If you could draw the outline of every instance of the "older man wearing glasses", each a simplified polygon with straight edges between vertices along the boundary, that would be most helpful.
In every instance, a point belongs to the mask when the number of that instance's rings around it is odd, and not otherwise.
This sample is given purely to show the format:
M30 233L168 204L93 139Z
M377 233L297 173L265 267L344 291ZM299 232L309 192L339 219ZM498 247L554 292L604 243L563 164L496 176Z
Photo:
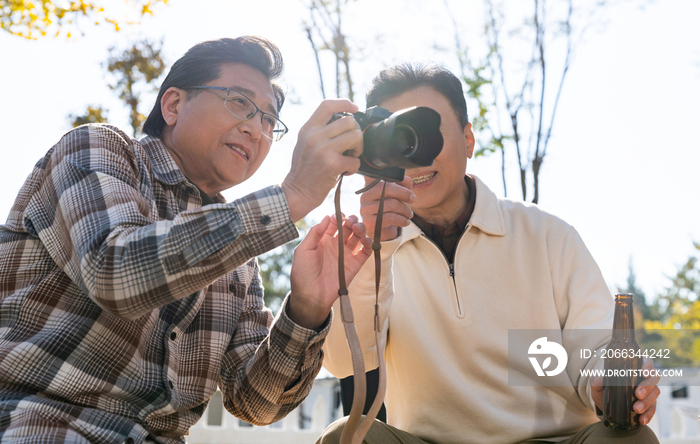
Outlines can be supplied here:
M69 132L38 162L20 191L5 225L0 227L0 442L139 443L143 442L184 443L184 435L201 416L211 396L220 388L228 411L249 422L262 425L281 419L304 399L321 364L321 345L329 329L331 307L337 296L337 241L332 238L337 226L327 218L313 228L295 252L291 290L275 320L263 304L259 270L255 257L299 236L294 224L322 202L339 174L358 170L363 137L355 119L342 119L327 125L332 113L358 111L355 105L342 99L323 102L300 132L290 172L283 182L226 204L220 192L245 181L258 169L273 143L288 131L278 117L285 95L274 82L283 69L278 48L264 39L243 37L200 43L173 64L143 129L147 136L137 141L111 125L88 125ZM351 279L368 256L364 227L352 216L344 222L346 272Z

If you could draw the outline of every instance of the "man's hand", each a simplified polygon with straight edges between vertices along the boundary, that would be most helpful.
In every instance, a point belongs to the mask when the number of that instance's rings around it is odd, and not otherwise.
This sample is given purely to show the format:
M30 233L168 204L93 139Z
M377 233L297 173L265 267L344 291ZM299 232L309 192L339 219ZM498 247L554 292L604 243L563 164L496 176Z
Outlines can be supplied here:
M638 400L633 407L634 411L640 414L639 422L643 425L647 425L651 420L655 413L656 407L656 401L660 393L660 389L658 388L659 376L654 376L645 379L641 382L636 390L635 394ZM604 378L599 376L591 383L593 400L598 408L603 411L604 401L603 403L604 393ZM653 370L653 359L645 357L642 366L642 370Z
M291 169L281 185L287 199L292 220L296 222L320 205L334 186L339 175L346 173L353 174L359 169L360 163L359 158L363 148L363 137L359 124L350 116L328 123L334 113L354 113L358 111L358 106L345 99L324 100L300 131L297 144L294 150Z
M319 224L311 228L304 239L295 250L291 272L291 291L287 315L298 325L311 329L316 329L322 325L327 318L334 302L338 297L338 250L337 227L335 219L327 216ZM367 237L364 225L358 222L357 216L350 216L343 221L344 259L346 281L348 285L372 252L371 247L371 240Z
M381 237L380 241L386 241L394 239L398 236L399 231L399 227L407 227L413 215L413 213L408 205L416 201L416 195L411 191L412 185L412 179L406 176L403 181L395 183L387 183L385 193L384 210L383 215ZM381 182L369 190L362 194L360 211L363 222L367 228L368 235L373 238L376 223L383 183ZM367 178L365 182L369 183L371 179Z

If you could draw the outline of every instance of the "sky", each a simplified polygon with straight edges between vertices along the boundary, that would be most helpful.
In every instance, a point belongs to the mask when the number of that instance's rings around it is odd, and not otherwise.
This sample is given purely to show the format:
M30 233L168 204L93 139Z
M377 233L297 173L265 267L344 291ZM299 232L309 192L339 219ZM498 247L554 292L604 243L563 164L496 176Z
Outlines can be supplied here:
M564 87L550 146L540 177L540 206L575 226L598 263L611 291L625 285L630 257L633 262L638 284L650 298L670 284L668 279L693 252L692 241L700 242L700 144L697 133L700 117L700 4L697 0L639 0L608 8L602 22L588 31L578 49ZM230 200L285 179L299 129L322 100L314 57L302 25L309 17L301 0L238 1L234 0L170 0L168 5L155 8L155 15L117 33L108 28L82 23L77 38L43 38L32 42L0 32L0 86L0 141L4 154L0 163L0 183L6 191L0 195L0 218L8 213L17 192L34 165L70 127L68 115L82 113L89 104L108 107L110 122L128 130L127 112L110 87L103 65L111 46L122 48L137 38L162 39L166 60L171 64L195 43L216 38L259 34L278 44L285 59L284 84L289 98L280 115L291 131L282 141L275 143L265 163L252 179L223 193ZM452 18L441 1L393 0L350 0L342 25L356 56L352 69L356 90L355 102L364 110L364 96L373 76L386 66L405 61L433 61L457 72L452 17L457 24L461 39L478 58L483 14L477 0L448 0ZM501 197L500 156L470 160L466 171L480 177ZM355 176L344 182L343 208L346 215L359 212L359 199L351 193L362 186L362 178ZM333 211L331 197L309 217L316 221ZM331 83L332 60L322 57L327 86ZM145 95L143 112L150 110L155 95ZM515 183L509 183L509 198L517 198ZM513 158L505 164L512 175L516 172ZM472 112L477 104L468 98L468 107ZM336 94L327 87L328 98Z

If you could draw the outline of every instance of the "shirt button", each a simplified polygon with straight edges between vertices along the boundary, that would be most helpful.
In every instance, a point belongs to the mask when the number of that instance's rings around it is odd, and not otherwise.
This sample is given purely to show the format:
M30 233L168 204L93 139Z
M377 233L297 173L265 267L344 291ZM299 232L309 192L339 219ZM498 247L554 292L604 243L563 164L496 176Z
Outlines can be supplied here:
M134 442L133 438L129 437L124 441L124 443L122 444L134 444Z
M229 288L230 292L235 293L235 286L233 283L229 285Z
M171 332L170 337L170 338L172 341L176 340L177 336L178 335L174 332Z
M268 225L271 221L271 220L270 216L266 215L264 215L260 218L260 222L264 225Z
M187 193L192 194L194 194L194 188L190 186L187 186L186 189Z
M173 389L174 389L174 385L172 381L169 380L168 383L170 388Z

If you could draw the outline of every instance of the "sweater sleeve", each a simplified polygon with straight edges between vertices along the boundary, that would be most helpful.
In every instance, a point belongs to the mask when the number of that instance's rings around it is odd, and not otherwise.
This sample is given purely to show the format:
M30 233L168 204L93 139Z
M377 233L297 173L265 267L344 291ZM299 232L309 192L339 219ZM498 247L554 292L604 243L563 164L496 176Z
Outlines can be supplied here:
M589 370L602 369L601 350L610 342L614 305L613 300L599 268L574 227L569 227L550 262L556 305L562 328L563 345L569 357L567 372L582 402L594 411L590 394L590 381L595 378L589 376ZM580 351L591 350L590 357Z

